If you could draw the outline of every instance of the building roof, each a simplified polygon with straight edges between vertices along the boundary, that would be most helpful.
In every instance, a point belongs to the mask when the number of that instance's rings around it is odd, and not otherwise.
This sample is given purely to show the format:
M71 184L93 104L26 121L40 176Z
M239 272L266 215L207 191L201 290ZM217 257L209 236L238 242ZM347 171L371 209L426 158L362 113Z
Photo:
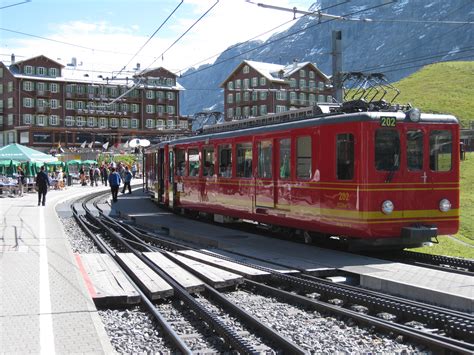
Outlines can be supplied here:
M291 64L283 65L271 63L262 62L247 60L245 60L237 66L232 72L220 85L222 88L226 82L244 65L248 65L254 69L267 79L275 83L284 83L286 79L297 71L310 64L316 72L320 73L327 81L329 77L318 69L317 66L310 62L294 62Z

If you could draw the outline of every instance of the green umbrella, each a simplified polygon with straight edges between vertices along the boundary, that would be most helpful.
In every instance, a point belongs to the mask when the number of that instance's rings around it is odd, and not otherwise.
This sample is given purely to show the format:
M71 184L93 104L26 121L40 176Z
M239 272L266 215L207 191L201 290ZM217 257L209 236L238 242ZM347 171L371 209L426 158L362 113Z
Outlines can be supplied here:
M87 165L93 165L98 164L96 160L86 160L82 162L82 164Z

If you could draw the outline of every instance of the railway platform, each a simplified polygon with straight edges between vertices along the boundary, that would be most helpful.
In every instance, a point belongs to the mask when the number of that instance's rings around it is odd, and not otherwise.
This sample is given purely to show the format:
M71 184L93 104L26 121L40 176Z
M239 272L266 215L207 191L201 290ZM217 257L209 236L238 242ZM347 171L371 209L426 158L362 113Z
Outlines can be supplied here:
M76 185L63 190L53 190L48 192L46 199L46 206L37 206L37 193L28 193L21 197L0 197L0 350L1 354L30 354L79 353L109 354L114 352L96 309L86 289L55 208L59 203L106 187L85 187Z
M147 197L134 194L133 197L128 195L112 206L111 213L133 221L137 224L160 231L166 231L170 236L191 242L197 243L207 250L225 255L226 251L257 259L262 263L268 262L281 266L280 271L295 269L323 273L333 270L356 276L360 286L374 290L401 296L428 303L466 312L474 312L474 281L473 277L394 262L342 252L329 250L316 247L238 231L181 217L159 208Z

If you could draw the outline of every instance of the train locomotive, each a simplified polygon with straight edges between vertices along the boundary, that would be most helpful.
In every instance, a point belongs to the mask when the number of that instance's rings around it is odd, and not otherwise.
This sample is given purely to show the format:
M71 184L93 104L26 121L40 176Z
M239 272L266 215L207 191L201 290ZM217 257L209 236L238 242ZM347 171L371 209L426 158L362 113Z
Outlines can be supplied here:
M381 110L335 105L320 105L315 107L243 120L207 127L198 135L160 143L146 154L146 184L158 203L179 211L194 211L212 216L216 221L249 220L264 224L276 229L296 231L308 241L315 238L338 238L360 248L393 248L416 247L428 242L437 242L437 236L457 233L459 225L459 123L452 115L422 113L412 107L392 107Z

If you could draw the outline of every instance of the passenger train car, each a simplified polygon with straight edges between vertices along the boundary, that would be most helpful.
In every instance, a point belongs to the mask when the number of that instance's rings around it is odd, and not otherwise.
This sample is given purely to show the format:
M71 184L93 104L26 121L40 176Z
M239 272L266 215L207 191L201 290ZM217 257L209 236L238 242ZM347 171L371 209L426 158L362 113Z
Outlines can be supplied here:
M299 231L307 238L337 236L360 246L377 247L414 247L430 241L436 241L436 236L457 233L459 224L459 127L457 119L451 115L421 114L417 109L403 110L395 108L381 111L357 110L346 112L337 106L296 111L227 123L210 127L198 135L162 143L146 156L147 185L159 203L181 211L197 211L211 215L218 221L233 219L247 219L279 228Z

